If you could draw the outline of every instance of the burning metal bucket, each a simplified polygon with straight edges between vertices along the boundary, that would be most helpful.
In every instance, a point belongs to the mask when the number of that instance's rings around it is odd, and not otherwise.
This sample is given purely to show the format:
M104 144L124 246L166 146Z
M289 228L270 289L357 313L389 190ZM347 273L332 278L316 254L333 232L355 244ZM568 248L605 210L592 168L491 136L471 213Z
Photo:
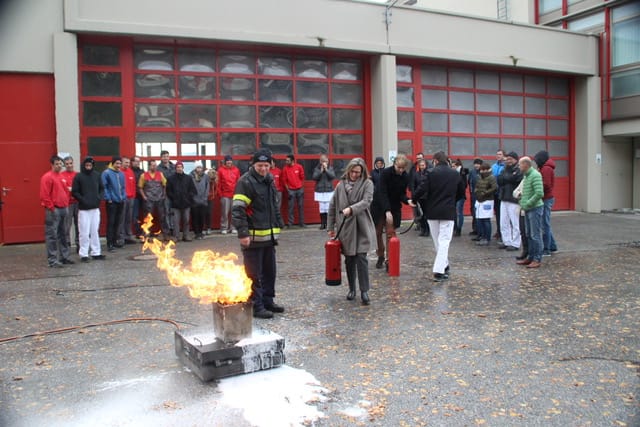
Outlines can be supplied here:
M213 317L214 333L217 338L226 343L235 342L252 337L252 320L253 316L252 301L233 304L221 304L216 302L212 304L213 308Z

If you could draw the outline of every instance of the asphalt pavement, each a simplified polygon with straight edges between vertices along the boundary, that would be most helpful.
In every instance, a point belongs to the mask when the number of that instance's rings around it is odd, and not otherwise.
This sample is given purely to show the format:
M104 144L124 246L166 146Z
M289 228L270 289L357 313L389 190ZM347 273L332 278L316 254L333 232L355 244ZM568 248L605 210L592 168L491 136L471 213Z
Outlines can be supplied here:
M43 244L0 246L0 426L276 426L303 425L326 426L364 425L379 426L640 426L640 215L561 212L553 214L553 225L559 251L543 259L543 267L533 270L515 264L514 253L498 249L495 241L488 247L476 247L468 236L470 221L467 217L462 236L454 238L450 249L451 279L441 283L432 283L433 242L412 230L402 235L400 277L392 277L374 267L375 255L370 256L371 305L346 300L347 286L329 287L324 284L324 246L327 236L315 226L284 230L277 251L278 262L277 301L287 309L270 320L254 319L254 329L265 329L285 337L285 366L203 383L179 361L174 348L174 329L212 329L212 308L190 297L184 288L172 287L152 256L141 254L138 243L107 254L106 260L48 269ZM178 243L176 255L187 263L196 250L240 253L236 236L212 234L200 241Z

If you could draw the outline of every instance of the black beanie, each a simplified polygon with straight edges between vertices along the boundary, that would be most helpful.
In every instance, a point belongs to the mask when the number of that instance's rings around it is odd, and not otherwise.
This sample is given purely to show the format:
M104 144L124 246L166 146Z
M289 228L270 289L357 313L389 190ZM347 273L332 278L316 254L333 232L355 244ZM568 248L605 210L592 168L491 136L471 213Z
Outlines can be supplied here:
M261 162L266 162L271 163L272 159L272 155L269 149L259 149L254 155L252 159L252 163Z

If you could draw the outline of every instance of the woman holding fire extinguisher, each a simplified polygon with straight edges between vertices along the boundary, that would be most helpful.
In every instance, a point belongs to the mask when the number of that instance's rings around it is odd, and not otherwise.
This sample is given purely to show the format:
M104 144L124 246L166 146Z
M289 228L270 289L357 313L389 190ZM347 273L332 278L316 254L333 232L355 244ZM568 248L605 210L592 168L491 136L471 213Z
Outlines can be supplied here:
M374 190L373 182L369 180L365 161L361 158L354 158L348 164L344 173L335 189L328 211L328 233L331 238L336 237L336 226L339 230L338 238L342 246L342 252L345 257L345 264L349 288L346 300L354 300L356 289L356 277L359 284L363 304L367 305L371 302L368 294L369 288L369 278L367 252L376 247L375 226L369 210Z

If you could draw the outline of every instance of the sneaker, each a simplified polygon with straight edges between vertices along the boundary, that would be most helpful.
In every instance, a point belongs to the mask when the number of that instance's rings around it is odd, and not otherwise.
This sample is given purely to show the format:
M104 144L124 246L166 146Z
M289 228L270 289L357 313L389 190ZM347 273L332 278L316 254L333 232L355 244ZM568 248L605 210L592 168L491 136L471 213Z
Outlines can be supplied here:
M489 241L484 239L482 239L476 242L477 247L478 246L487 246L489 245Z
M283 313L285 310L286 309L282 306L275 303L270 303L272 304L265 304L265 309L274 313Z
M227 230L222 230L221 233L222 235L226 235L227 234Z
M267 319L273 318L273 312L265 309L266 308L261 308L263 309L254 310L253 315L254 318Z
M551 256L551 252L549 251L544 251L542 255L544 257L549 257Z
M57 261L56 262L50 263L49 262L49 267L52 268L62 268L64 267L63 264Z
M236 229L232 229L231 232L231 234L237 234L237 230Z
M504 249L507 251L516 251L520 249L512 246L508 246Z
M60 262L65 265L71 265L75 264L75 262L69 259L64 259Z
M86 257L81 257L81 262L86 263L90 261L88 260L90 260L88 256L84 256Z
M472 231L467 234L473 236L477 235L477 231Z
M500 249L507 249L508 246L502 243L497 247Z
M434 273L433 277L433 281L436 282L442 282L448 279L448 275L447 275L440 273Z
M475 237L474 237L470 240L472 241L476 241L476 242L484 239L481 238L483 237L477 236Z
M299 227L303 228L307 228L307 225L303 223L299 225L301 226Z
M102 255L93 255L91 258L95 260L105 260L106 258L106 256L101 254Z

